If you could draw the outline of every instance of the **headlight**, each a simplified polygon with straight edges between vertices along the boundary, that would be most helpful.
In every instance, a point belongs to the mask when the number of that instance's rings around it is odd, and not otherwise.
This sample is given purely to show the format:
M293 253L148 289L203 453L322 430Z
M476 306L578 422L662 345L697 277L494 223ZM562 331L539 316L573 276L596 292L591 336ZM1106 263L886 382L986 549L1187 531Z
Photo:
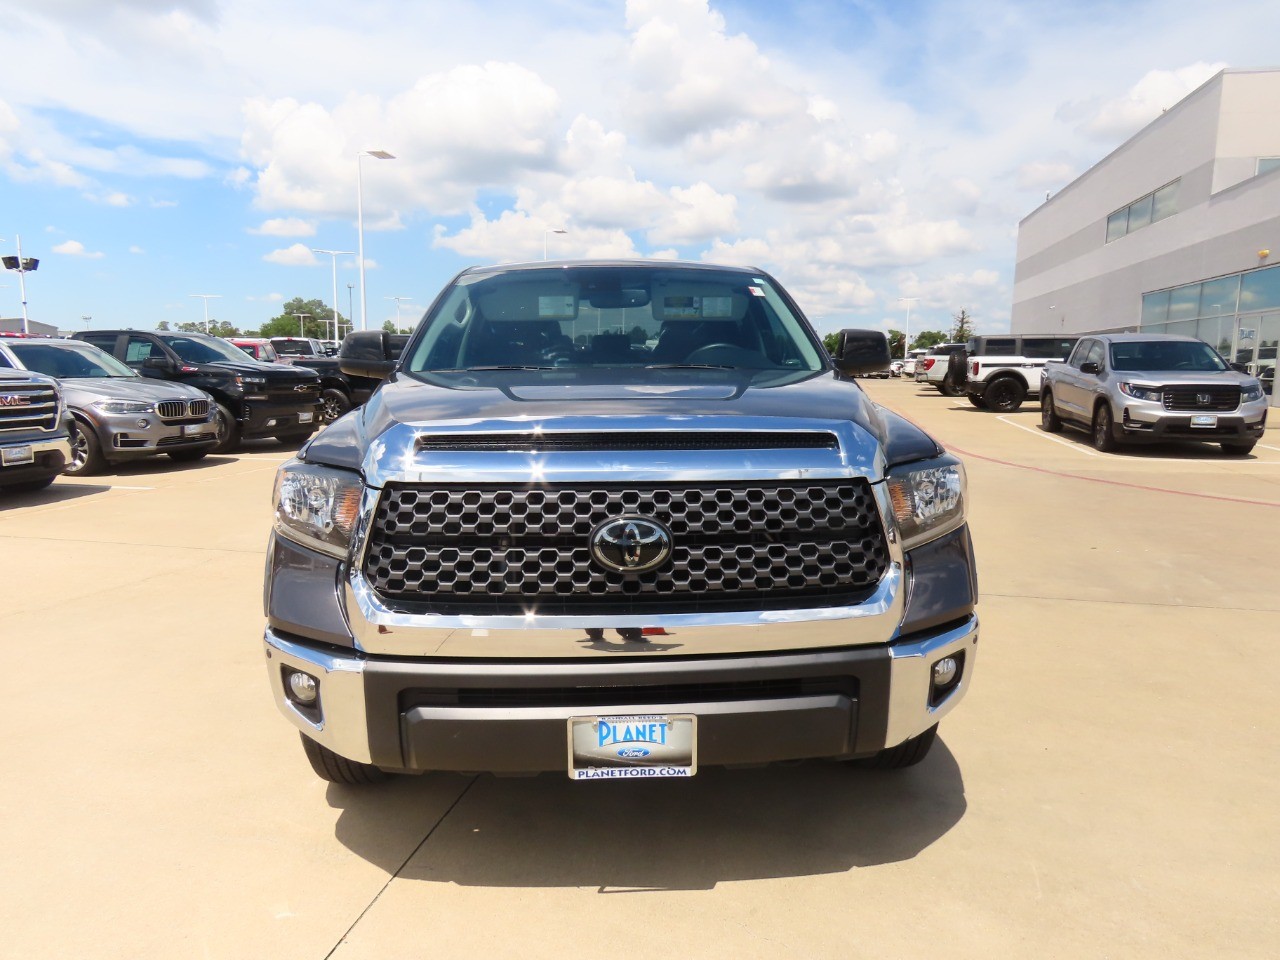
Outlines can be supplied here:
M137 414L151 412L152 404L140 401L114 400L100 400L91 404L95 409L108 414Z
M236 385L242 388L252 388L264 386L267 380L263 377L251 376L236 376L235 381Z
M345 557L357 517L362 487L361 479L357 474L309 464L294 459L284 464L277 473L274 492L275 508L275 530L282 535L336 557Z
M1245 385L1242 389L1241 398L1242 402L1251 402L1260 400L1263 396L1263 389L1260 382L1255 382Z
M1121 392L1133 399L1158 403L1162 403L1162 390L1159 388L1145 387L1121 381L1118 385Z
M966 476L963 465L953 457L945 456L924 464L903 468L891 473L887 481L890 498L904 550L908 550L957 528L964 522Z

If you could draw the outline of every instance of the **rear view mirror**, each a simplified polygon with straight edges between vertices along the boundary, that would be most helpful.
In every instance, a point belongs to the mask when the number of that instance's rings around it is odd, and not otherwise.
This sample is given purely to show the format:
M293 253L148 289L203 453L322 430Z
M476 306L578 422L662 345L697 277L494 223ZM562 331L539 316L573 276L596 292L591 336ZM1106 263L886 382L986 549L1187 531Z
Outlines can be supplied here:
M847 329L840 332L836 354L833 359L836 367L843 375L850 376L881 371L888 368L890 361L889 347L886 336L882 332L870 330Z

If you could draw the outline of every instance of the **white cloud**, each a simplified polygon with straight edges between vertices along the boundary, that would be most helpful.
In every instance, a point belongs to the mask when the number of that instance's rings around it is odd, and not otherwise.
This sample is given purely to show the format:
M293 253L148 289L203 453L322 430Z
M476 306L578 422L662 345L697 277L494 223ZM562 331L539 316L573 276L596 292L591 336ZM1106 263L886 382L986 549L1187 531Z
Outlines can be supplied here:
M163 199L151 198L149 201L150 206L154 209L164 209L177 207L179 205L177 201Z
M317 266L319 262L309 247L301 243L296 243L289 247L275 250L263 256L264 261L278 265L293 266Z
M136 245L131 245L128 249L128 253L136 255L141 255L145 254L145 250L141 247Z
M56 254L93 259L100 259L106 255L101 252L92 252L87 250L81 242L74 240L67 240L52 247L51 251Z
M279 293L270 293L259 296L252 295L246 296L246 300L253 302L258 302L275 303L284 301L284 296Z
M1092 138L1109 142L1118 142L1129 137L1224 68L1226 64L1200 61L1175 70L1150 70L1122 96L1108 99L1097 98L1064 104L1058 109L1061 119L1076 123L1076 129Z
M1074 165L1068 162L1040 161L1031 161L1018 166L1016 173L1017 185L1023 189L1033 190L1061 188L1071 182L1079 172Z
M298 218L277 218L265 220L258 228L249 228L248 233L266 236L295 237L308 237L316 235L316 224L314 220L305 220Z
M655 244L693 244L736 232L738 226L736 215L737 199L732 195L719 193L706 182L698 182L688 188L672 187L670 193L673 203L666 215L648 234L648 239Z

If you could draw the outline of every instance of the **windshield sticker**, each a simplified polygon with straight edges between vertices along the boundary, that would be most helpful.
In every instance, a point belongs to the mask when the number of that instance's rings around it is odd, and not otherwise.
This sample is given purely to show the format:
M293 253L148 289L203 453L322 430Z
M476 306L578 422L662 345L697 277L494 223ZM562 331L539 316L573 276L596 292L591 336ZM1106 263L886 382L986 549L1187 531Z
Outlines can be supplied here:
M765 295L764 291L759 286L749 286L747 289L750 294L756 297L764 297Z
M575 299L573 295L538 296L538 318L575 319Z

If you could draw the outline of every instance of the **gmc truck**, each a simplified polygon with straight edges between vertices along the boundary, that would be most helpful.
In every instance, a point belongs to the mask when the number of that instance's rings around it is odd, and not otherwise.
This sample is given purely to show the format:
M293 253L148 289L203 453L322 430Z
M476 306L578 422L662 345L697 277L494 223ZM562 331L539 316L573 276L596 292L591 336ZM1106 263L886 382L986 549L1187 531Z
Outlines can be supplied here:
M56 382L47 377L25 371L0 368L0 491L10 493L37 491L47 487L60 475L71 458L68 412Z
M474 268L463 271L438 296L398 360L346 361L348 374L387 379L366 405L325 428L277 473L266 573L264 654L272 696L322 779L355 785L422 771L524 773L559 771L576 781L695 775L701 767L824 758L898 769L921 761L972 679L979 631L964 466L921 429L870 401L853 377L890 363L883 333L845 330L832 359L790 296L763 270L651 261L590 261Z
M1046 364L1041 389L1041 426L1047 432L1060 432L1066 423L1088 431L1097 450L1111 453L1124 444L1176 440L1219 442L1225 454L1247 456L1265 433L1268 401L1258 378L1234 370L1211 346L1195 338L1170 335L1117 334L1082 337L1066 361Z

